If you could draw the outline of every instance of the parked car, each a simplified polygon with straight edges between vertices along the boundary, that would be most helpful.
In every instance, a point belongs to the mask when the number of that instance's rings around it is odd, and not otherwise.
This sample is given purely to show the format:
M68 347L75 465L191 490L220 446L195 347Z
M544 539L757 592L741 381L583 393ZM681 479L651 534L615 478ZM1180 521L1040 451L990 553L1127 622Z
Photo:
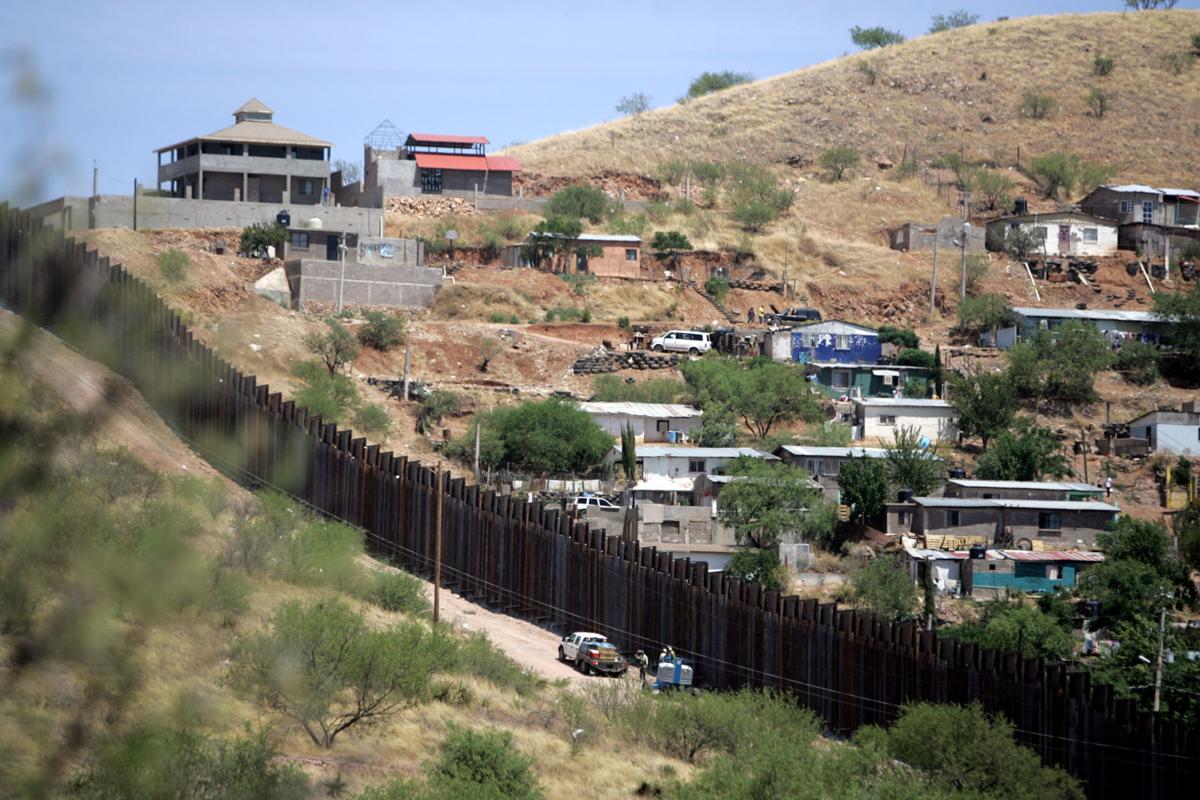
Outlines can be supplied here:
M601 634L589 632L576 632L562 638L558 650L558 657L561 662L573 662L577 670L586 674L599 673L617 675L622 675L628 669L628 665L613 645Z
M710 334L700 331L673 330L653 338L651 342L651 349L660 352L667 351L686 352L695 355L708 351L711 347L711 341Z
M768 314L766 321L769 324L780 324L801 323L813 321L820 321L822 318L820 311L814 308L802 307L786 309L778 313Z
M593 495L582 495L570 498L568 502L568 507L573 507L578 511L598 510L601 511L620 511L621 507L606 498Z

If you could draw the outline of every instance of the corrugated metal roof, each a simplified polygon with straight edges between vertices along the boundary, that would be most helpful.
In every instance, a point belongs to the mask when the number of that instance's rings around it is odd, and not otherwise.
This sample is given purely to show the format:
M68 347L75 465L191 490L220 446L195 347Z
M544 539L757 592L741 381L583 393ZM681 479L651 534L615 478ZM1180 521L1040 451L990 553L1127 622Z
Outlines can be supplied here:
M629 402L599 402L590 401L579 403L579 408L586 412L594 414L618 414L632 416L662 418L689 418L702 416L703 412L696 408L688 405Z
M439 134L431 133L410 133L407 138L405 144L410 145L430 144L439 145L450 145L461 144L467 146L482 144L488 144L489 140L484 136Z
M1118 226L1115 221L1079 211L1066 210L1059 211L1006 216L989 221L988 225L1001 224L1019 224L1029 222L1036 223L1040 221L1049 222L1058 219L1077 219L1100 226L1114 228Z
M1158 190L1165 195L1176 196L1200 198L1200 192L1188 189L1168 188L1161 188Z
M514 162L513 159L476 155L429 153L415 153L414 157L419 168L479 171L514 171L509 162Z
M834 457L849 458L854 457L877 458L886 458L887 450L880 448L811 446L799 445L783 445L778 448L792 455L804 457Z
M191 137L171 145L159 148L154 152L164 152L194 141L215 141L240 142L252 144L297 145L315 147L332 147L331 143L281 126L273 122L258 120L245 120L228 127L206 135Z
M923 407L953 409L951 404L943 400L939 400L920 398L855 398L854 402L863 406L894 407Z
M1018 489L1100 493L1102 489L1085 483L988 480L966 479L950 479L946 482L968 488Z
M1051 551L1017 550L1007 550L991 551L998 552L1008 559L1016 561L1033 562L1064 561L1095 562L1101 562L1105 560L1104 555L1098 552L1086 551L1059 550Z
M1150 186L1135 184L1129 184L1125 185L1106 185L1102 187L1111 191L1122 193L1143 193L1160 194L1161 190Z
M708 481L715 484L724 484L739 480L744 480L745 476L716 475L710 474L705 476ZM805 475L805 484L810 488L819 490L823 489L822 484Z
M787 329L794 332L816 333L825 332L845 332L850 331L872 335L878 335L877 329L839 319L820 320L794 325Z
M1002 508L1069 511L1103 511L1117 514L1121 509L1106 503L1091 501L1023 500L970 498L928 497L914 497L913 502L925 507L936 508Z
M522 167L519 161L515 158L504 156L487 156L487 161L489 170L495 172L517 172L522 171Z
M1013 312L1021 316L1029 318L1051 318L1118 321L1141 322L1158 322L1163 320L1154 312L1113 309L1040 308L1034 307L1013 307Z
M682 447L644 445L636 447L636 457L641 458L669 457L692 458L725 458L732 459L742 456L772 460L778 460L776 456L759 451L752 448L724 448Z

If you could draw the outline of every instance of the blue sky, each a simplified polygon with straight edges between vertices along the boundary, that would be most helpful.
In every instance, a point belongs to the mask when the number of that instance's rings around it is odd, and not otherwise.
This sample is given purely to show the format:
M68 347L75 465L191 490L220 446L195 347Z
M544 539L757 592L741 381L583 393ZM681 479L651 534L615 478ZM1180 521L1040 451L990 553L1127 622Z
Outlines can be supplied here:
M925 33L930 16L960 7L957 2L862 2L841 4L763 1L661 0L586 2L457 3L268 1L167 3L138 0L61 0L38 3L4 0L0 5L0 131L0 198L16 195L16 174L36 172L41 181L28 191L38 198L90 193L92 160L101 168L101 192L128 193L134 178L154 182L154 148L231 124L230 112L253 95L275 108L278 123L335 142L334 156L360 160L363 136L386 117L402 130L487 134L495 147L587 126L616 116L614 106L623 95L643 90L656 106L672 103L703 70L733 69L764 78L852 51L847 31L853 25L884 25L911 37ZM963 4L981 18L1120 9L1120 0L1009 1ZM32 105L16 101L18 76L33 74L47 89L45 101Z

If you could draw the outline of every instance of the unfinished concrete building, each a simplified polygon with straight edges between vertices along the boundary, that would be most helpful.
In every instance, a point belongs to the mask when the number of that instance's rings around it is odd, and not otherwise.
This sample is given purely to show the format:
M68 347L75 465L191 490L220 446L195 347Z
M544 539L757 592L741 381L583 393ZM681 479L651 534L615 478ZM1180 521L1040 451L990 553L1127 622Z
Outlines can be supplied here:
M273 110L253 97L234 112L235 124L207 135L193 137L157 150L159 191L178 198L312 205L321 203L330 179L330 143L276 124L273 120Z

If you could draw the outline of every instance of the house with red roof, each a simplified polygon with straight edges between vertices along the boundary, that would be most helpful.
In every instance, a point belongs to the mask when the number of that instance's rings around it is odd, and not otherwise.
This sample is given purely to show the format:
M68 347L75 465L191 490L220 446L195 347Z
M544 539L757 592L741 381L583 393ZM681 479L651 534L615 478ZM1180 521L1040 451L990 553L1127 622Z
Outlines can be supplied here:
M364 148L363 183L343 187L337 193L340 204L383 208L388 197L450 196L455 197L498 196L509 197L513 196L513 175L521 169L519 162L509 157L487 155L489 140L484 136L435 133L412 133L402 135L386 121L368 138Z

